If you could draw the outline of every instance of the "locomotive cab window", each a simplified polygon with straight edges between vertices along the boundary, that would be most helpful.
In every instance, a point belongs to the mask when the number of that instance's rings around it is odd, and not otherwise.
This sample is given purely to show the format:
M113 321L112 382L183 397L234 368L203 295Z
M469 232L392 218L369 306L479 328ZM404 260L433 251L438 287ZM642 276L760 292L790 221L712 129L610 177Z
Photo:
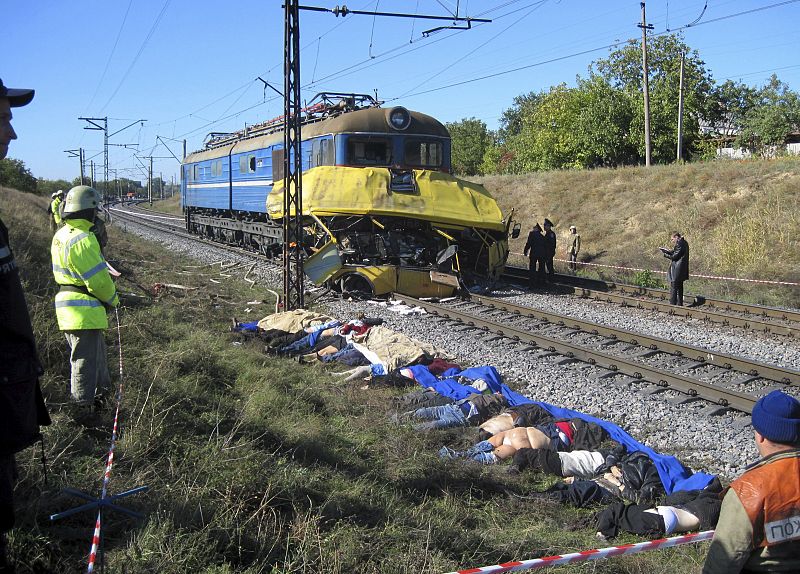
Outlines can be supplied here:
M442 146L441 142L434 141L416 140L406 140L404 148L404 154L405 164L411 166L437 168L442 166Z
M353 137L348 139L347 144L347 163L351 165L390 165L392 160L391 155L391 144L390 140L382 138L357 138Z
M312 167L328 165L334 165L334 150L331 139L315 139L312 143L311 166Z
M250 155L246 155L240 156L239 161L239 168L240 174L255 173L256 169L256 157L254 153Z

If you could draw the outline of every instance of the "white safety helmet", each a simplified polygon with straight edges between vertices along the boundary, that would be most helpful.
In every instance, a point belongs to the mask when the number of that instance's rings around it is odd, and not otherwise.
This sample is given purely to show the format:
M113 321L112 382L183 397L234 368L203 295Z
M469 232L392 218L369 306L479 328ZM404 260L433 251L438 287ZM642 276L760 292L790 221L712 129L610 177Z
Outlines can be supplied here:
M79 212L98 208L100 203L100 198L98 193L94 188L84 185L80 185L69 190L64 201L64 206L62 212L62 216L66 218Z

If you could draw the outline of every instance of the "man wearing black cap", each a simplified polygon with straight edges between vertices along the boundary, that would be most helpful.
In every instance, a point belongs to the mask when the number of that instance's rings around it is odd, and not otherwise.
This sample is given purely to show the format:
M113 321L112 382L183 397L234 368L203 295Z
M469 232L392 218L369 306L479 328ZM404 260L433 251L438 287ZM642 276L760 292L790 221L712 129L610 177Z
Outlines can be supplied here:
M703 574L750 572L800 572L800 402L787 394L776 390L761 398L754 407L752 417L756 446L762 458L731 484L723 500L719 520L703 569Z
M524 248L523 255L527 257L530 253L529 268L529 287L533 289L539 286L544 282L545 264L545 245L540 224L536 223L529 234Z
M16 476L15 454L40 439L39 425L50 425L50 419L45 406L38 380L43 371L38 359L31 323L20 281L18 268L9 244L7 228L0 219L0 573L13 571L7 563L6 544L6 534L14 525L13 489ZM11 125L11 108L24 106L33 99L34 90L6 88L0 79L0 160L6 157L10 141L18 138Z
M545 263L547 274L551 279L554 274L554 259L556 252L557 238L555 233L553 230L553 223L548 219L546 217L543 223L544 229L545 257Z

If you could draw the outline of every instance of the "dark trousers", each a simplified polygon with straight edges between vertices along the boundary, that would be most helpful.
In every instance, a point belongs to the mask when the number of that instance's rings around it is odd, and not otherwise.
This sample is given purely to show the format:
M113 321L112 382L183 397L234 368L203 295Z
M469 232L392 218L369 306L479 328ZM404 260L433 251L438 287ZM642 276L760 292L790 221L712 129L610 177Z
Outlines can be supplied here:
M399 410L407 410L451 404L456 401L431 390L425 390L421 391L416 391L393 399Z
M674 305L683 306L683 286L684 280L671 282L670 297L670 304Z
M14 523L13 490L17 477L17 472L14 454L0 455L0 535L4 536L13 527Z
M529 264L529 284L531 288L534 288L540 286L546 282L545 269L545 259L542 257L531 257Z
M545 259L544 263L546 267L546 271L548 275L553 275L554 273L554 264L553 259L555 259L551 256L549 256Z

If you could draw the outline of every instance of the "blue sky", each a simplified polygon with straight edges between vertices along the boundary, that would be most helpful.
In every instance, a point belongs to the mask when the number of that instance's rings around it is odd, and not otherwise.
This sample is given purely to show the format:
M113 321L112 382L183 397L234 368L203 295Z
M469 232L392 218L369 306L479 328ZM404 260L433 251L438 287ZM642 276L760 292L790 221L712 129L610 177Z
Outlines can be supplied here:
M188 139L188 151L199 149L208 131L230 131L282 114L282 100L255 78L260 76L282 90L283 12L280 0L70 0L2 0L3 32L0 36L0 76L8 86L36 88L33 104L15 111L14 124L20 139L10 145L9 157L22 159L37 177L73 179L78 173L78 162L63 151L83 146L98 165L102 164L102 132L84 130L78 116L109 117L109 134L141 118L148 120L111 137L111 144L138 144L138 150L110 147L110 166L122 176L143 179L133 154L170 158L154 160L154 172L177 177L178 163L155 138ZM423 38L422 32L440 24L429 21L309 12L301 12L301 74L304 98L310 99L319 91L375 93L389 105L402 105L449 122L475 116L494 128L515 96L561 83L574 83L576 75L585 75L588 63L608 53L607 45L639 36L639 0L460 0L459 15L494 19L465 31L445 30ZM800 89L800 33L800 1L768 0L648 0L647 13L656 33L677 29L703 16L697 24L683 30L686 42L700 53L718 82L729 78L760 86L773 71L795 90ZM442 15L455 11L455 0L348 0L349 9ZM332 8L343 0L304 0L302 4ZM167 140L173 152L180 157L182 144Z

